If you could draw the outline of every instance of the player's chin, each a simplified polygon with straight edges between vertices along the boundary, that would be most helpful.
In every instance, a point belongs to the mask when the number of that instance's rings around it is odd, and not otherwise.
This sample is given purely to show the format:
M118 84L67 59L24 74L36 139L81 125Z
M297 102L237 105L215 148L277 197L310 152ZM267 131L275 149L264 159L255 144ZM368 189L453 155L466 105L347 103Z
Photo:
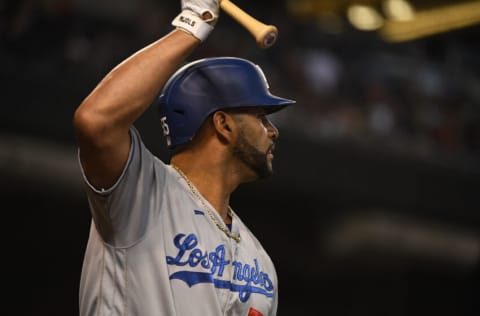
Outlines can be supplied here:
M271 159L267 157L264 165L260 172L259 172L256 174L260 177L258 178L266 178L272 175L273 173L273 158Z
M260 154L258 151L257 154L252 156L248 164L250 168L254 175L255 179L261 179L269 177L273 174L273 154L269 153L264 154Z
M271 175L273 172L274 155L273 151L269 151L266 156L266 164L268 169Z
M267 162L268 160L271 164L272 163L274 159L274 155L273 152L268 152L266 156Z
M273 161L274 157L273 154L267 154L266 161L266 167L269 171L271 174L273 171Z

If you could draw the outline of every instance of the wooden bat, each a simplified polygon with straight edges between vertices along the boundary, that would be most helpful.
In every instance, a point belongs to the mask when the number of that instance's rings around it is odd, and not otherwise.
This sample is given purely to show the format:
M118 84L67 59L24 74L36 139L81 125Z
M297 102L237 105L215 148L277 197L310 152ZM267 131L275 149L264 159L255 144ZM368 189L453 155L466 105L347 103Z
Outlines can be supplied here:
M276 41L278 37L278 30L275 26L271 25L267 25L261 22L250 15L241 9L229 0L221 0L220 7L229 15L241 25L248 30L255 39L257 44L260 48L265 49L271 47Z

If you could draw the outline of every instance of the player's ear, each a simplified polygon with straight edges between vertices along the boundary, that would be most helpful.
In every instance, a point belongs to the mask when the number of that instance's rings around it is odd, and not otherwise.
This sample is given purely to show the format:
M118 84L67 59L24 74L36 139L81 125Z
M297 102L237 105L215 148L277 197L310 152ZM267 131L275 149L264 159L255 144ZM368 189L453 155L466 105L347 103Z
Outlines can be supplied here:
M234 135L235 122L232 117L232 116L227 113L223 111L216 111L212 117L212 123L215 130L218 135L222 141L231 142Z

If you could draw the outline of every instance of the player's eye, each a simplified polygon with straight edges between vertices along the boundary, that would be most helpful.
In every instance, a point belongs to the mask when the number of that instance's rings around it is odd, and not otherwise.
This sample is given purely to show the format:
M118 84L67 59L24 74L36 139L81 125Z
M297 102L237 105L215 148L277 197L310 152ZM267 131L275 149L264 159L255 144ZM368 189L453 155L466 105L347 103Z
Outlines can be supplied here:
M259 110L256 114L257 117L262 120L265 119L266 119L266 114L264 110Z

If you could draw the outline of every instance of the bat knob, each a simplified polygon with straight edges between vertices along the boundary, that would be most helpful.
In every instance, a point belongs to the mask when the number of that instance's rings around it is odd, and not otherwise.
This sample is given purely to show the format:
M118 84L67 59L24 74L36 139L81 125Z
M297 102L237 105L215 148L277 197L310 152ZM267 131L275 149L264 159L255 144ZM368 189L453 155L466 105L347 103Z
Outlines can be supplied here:
M263 41L263 46L266 48L270 47L276 42L277 38L277 33L273 32L271 32L265 36L264 40Z
M258 46L264 49L268 48L274 45L278 38L278 30L275 26L271 25L267 25L264 29L259 35L257 38L257 42Z

